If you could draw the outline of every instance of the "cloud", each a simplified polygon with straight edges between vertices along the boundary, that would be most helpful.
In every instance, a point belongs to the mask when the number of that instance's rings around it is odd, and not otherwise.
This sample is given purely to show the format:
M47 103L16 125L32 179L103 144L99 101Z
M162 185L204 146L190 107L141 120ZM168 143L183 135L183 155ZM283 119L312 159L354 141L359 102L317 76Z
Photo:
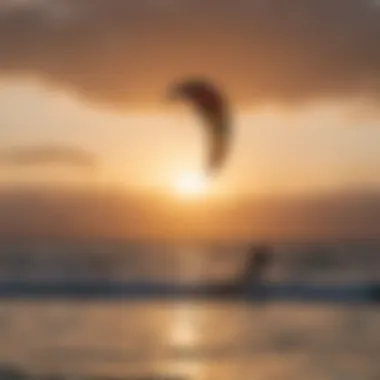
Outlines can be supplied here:
M198 240L231 241L248 241L264 239L273 240L296 240L363 239L377 239L380 232L380 192L346 191L299 197L274 197L240 200L212 200L190 208L177 204L173 208L173 199L154 193L132 193L125 189L85 187L48 188L24 187L0 188L0 239L70 239L74 238L96 240L107 238L128 239L154 239L174 241L184 239L194 243Z
M37 166L48 165L65 165L88 170L93 169L97 166L97 156L83 149L69 146L57 145L29 145L9 148L0 151L0 165L16 167Z
M57 0L53 1L24 1L15 6L8 0L0 9L0 72L6 76L31 76L51 85L71 91L93 101L119 107L156 106L163 102L163 94L169 83L177 78L188 75L208 76L224 86L236 104L242 105L263 103L298 104L306 101L357 96L377 101L380 95L380 8L374 0L220 0L185 0L167 1L147 0L131 1L109 0Z

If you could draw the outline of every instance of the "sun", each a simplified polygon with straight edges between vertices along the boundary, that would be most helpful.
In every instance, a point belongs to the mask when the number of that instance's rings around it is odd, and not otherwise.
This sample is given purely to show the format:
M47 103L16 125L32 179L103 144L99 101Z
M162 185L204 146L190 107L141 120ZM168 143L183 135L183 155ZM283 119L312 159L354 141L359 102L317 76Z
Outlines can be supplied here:
M177 180L174 185L174 189L177 194L182 197L189 198L197 198L202 196L206 193L208 186L207 179L199 174L192 173L188 173L181 176Z

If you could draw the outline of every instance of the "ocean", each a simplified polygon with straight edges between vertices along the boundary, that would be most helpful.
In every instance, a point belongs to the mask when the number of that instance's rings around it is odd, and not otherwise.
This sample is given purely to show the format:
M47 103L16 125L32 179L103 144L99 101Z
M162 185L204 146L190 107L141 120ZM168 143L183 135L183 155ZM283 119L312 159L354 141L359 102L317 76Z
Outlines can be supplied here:
M0 248L0 288L10 283L23 283L25 288L0 299L0 379L73 379L153 379L228 380L236 378L262 380L335 380L340 379L378 380L380 376L380 307L366 302L314 302L306 296L303 300L266 299L261 302L246 302L242 300L146 298L111 297L83 298L54 296L54 292L47 297L36 297L24 290L37 282L47 287L57 283L94 282L106 284L112 281L121 283L192 284L233 279L241 272L246 258L247 245L126 243L120 242L30 244L26 243L3 244ZM279 287L295 283L299 286L325 286L342 288L380 281L380 242L371 241L329 243L291 243L274 245L274 260L263 280Z

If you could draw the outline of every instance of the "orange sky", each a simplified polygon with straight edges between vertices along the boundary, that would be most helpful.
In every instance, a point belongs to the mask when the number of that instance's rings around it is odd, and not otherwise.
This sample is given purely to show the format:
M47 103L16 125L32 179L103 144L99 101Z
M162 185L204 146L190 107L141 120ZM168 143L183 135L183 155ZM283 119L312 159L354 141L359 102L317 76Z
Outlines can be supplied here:
M261 197L313 196L317 194L378 190L380 119L378 111L380 67L380 11L370 0L309 0L250 2L241 0L156 2L148 0L122 2L114 0L93 2L64 0L60 2L5 2L0 9L0 149L27 146L62 145L93 156L98 165L96 170L78 170L69 165L34 168L21 168L3 163L0 169L0 183L79 183L91 189L123 187L126 194L136 193L167 194L174 208L179 201L188 208L189 199L178 197L177 183L184 176L200 173L206 153L206 139L197 117L186 107L166 101L165 93L171 82L186 75L201 74L214 80L221 85L231 100L234 114L234 132L231 153L221 173L206 189L204 199L192 199L193 208L201 211L201 203L223 199L226 205L244 196L254 203ZM241 220L240 211L236 213L237 235L252 227ZM199 215L198 226L211 223ZM272 219L273 231L283 228Z
M68 93L47 91L43 86L21 82L9 82L0 87L0 106L3 125L1 132L2 148L36 145L65 145L93 153L100 164L96 171L85 172L74 170L70 167L34 170L3 166L1 170L3 181L32 179L58 181L63 179L88 181L101 184L118 184L133 188L140 187L170 191L181 176L202 171L203 162L206 156L207 141L201 125L194 114L184 106L165 103L168 113L123 113L82 102ZM378 186L377 174L380 156L377 146L380 130L377 126L378 120L375 116L367 120L353 117L355 106L345 108L338 103L329 103L285 113L274 107L262 108L249 112L236 112L234 116L234 131L231 154L219 176L214 179L211 190L217 193L243 193L250 194L271 193L306 192L354 186Z

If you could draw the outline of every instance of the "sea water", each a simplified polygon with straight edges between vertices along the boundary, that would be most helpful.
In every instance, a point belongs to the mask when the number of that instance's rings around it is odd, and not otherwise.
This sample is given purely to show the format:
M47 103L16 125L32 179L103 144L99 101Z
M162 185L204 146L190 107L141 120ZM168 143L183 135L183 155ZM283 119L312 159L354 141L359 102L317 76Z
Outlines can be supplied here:
M38 379L55 377L70 378L93 378L218 380L242 378L263 380L334 379L379 379L380 325L380 307L364 304L341 304L302 302L274 302L251 303L236 301L199 300L187 301L163 299L159 300L101 299L24 298L19 296L0 299L0 378ZM4 284L14 281L44 281L48 284L55 281L96 280L106 281L110 279L124 282L195 283L233 279L243 268L247 250L247 245L186 244L182 245L98 242L90 244L86 243L2 244L0 258L0 281ZM328 244L286 244L274 246L275 254L274 262L266 275L266 280L285 284L289 282L335 284L380 280L380 244L375 242L351 242Z

